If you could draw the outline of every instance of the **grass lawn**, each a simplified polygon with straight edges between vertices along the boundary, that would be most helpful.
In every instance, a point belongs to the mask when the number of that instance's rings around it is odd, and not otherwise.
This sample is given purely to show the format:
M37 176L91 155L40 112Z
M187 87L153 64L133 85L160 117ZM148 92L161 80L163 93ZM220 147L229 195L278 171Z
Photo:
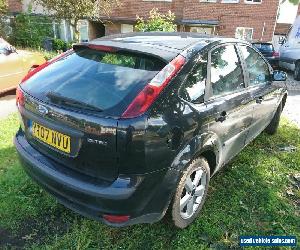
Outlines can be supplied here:
M214 177L211 182L208 198L199 217L191 226L184 230L175 229L166 218L154 225L143 224L120 229L112 228L91 220L83 218L60 205L29 178L22 169L17 159L17 155L12 143L12 139L18 127L17 115L13 115L0 121L0 249L11 248L54 249L196 249L221 249L238 248L238 235L297 235L299 245L300 237L300 184L293 176L300 173L300 130L286 120L281 121L279 131L275 136L261 135L241 152L231 163ZM296 146L296 151L284 152L280 149L285 146Z

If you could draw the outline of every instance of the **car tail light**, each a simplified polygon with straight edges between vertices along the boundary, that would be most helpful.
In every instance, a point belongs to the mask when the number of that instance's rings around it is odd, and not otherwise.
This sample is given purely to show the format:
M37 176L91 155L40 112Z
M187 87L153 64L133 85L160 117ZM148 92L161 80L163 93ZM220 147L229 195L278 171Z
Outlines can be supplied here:
M122 223L127 222L130 218L130 216L128 215L103 215L103 218L107 221L111 223Z
M24 106L25 100L23 92L20 87L19 85L16 90L16 104L19 108L19 106Z
M136 117L144 113L156 99L162 91L183 66L185 62L185 59L181 54L174 59L159 72L144 88L135 98L128 107L121 117L124 118L131 118Z
M279 52L274 51L272 54L273 57L279 57L280 56Z

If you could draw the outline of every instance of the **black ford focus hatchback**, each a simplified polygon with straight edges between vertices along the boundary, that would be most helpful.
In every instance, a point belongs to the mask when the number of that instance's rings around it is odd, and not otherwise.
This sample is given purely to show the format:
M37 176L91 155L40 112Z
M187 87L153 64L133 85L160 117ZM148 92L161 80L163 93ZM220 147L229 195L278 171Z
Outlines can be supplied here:
M188 33L131 33L131 34L106 37L82 44L74 45L73 49L31 71L17 88L17 104L20 115L21 125L14 142L26 172L44 188L66 206L82 214L115 226L124 226L139 223L150 223L160 220L169 208L175 226L185 228L197 217L206 198L210 177L242 150L245 146L264 130L270 134L275 134L287 96L286 88L278 86L274 81L285 81L285 73L273 70L265 59L251 44L239 40L204 36Z

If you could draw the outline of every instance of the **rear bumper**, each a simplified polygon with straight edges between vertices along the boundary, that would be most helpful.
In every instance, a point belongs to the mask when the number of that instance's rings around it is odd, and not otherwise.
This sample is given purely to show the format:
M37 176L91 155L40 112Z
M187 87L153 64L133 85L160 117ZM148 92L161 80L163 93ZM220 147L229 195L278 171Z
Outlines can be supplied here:
M40 153L31 146L26 140L22 132L18 132L14 140L15 145L23 167L28 174L33 179L47 191L57 198L60 203L73 210L83 215L103 222L109 225L118 227L141 223L152 223L158 221L164 216L177 185L177 180L180 175L178 171L171 169L163 170L148 174L136 176L119 176L114 182L110 183L94 179L65 168ZM122 223L111 223L103 219L103 214L116 215L129 215L130 219L126 222Z

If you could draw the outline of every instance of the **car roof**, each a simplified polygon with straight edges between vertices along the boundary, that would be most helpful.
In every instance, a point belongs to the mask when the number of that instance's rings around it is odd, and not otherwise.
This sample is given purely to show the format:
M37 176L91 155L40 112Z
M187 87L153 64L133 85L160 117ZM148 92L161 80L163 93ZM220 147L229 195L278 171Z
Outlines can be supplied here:
M252 42L252 44L263 44L272 45L272 42Z
M176 56L188 48L195 47L193 46L203 47L211 43L216 42L239 42L244 43L246 42L237 39L233 39L215 36L205 35L197 33L183 32L132 32L134 33L129 33L106 36L102 38L96 39L89 42L91 44L115 47L126 50L134 51L142 53L149 54L159 57L167 61L171 60Z

